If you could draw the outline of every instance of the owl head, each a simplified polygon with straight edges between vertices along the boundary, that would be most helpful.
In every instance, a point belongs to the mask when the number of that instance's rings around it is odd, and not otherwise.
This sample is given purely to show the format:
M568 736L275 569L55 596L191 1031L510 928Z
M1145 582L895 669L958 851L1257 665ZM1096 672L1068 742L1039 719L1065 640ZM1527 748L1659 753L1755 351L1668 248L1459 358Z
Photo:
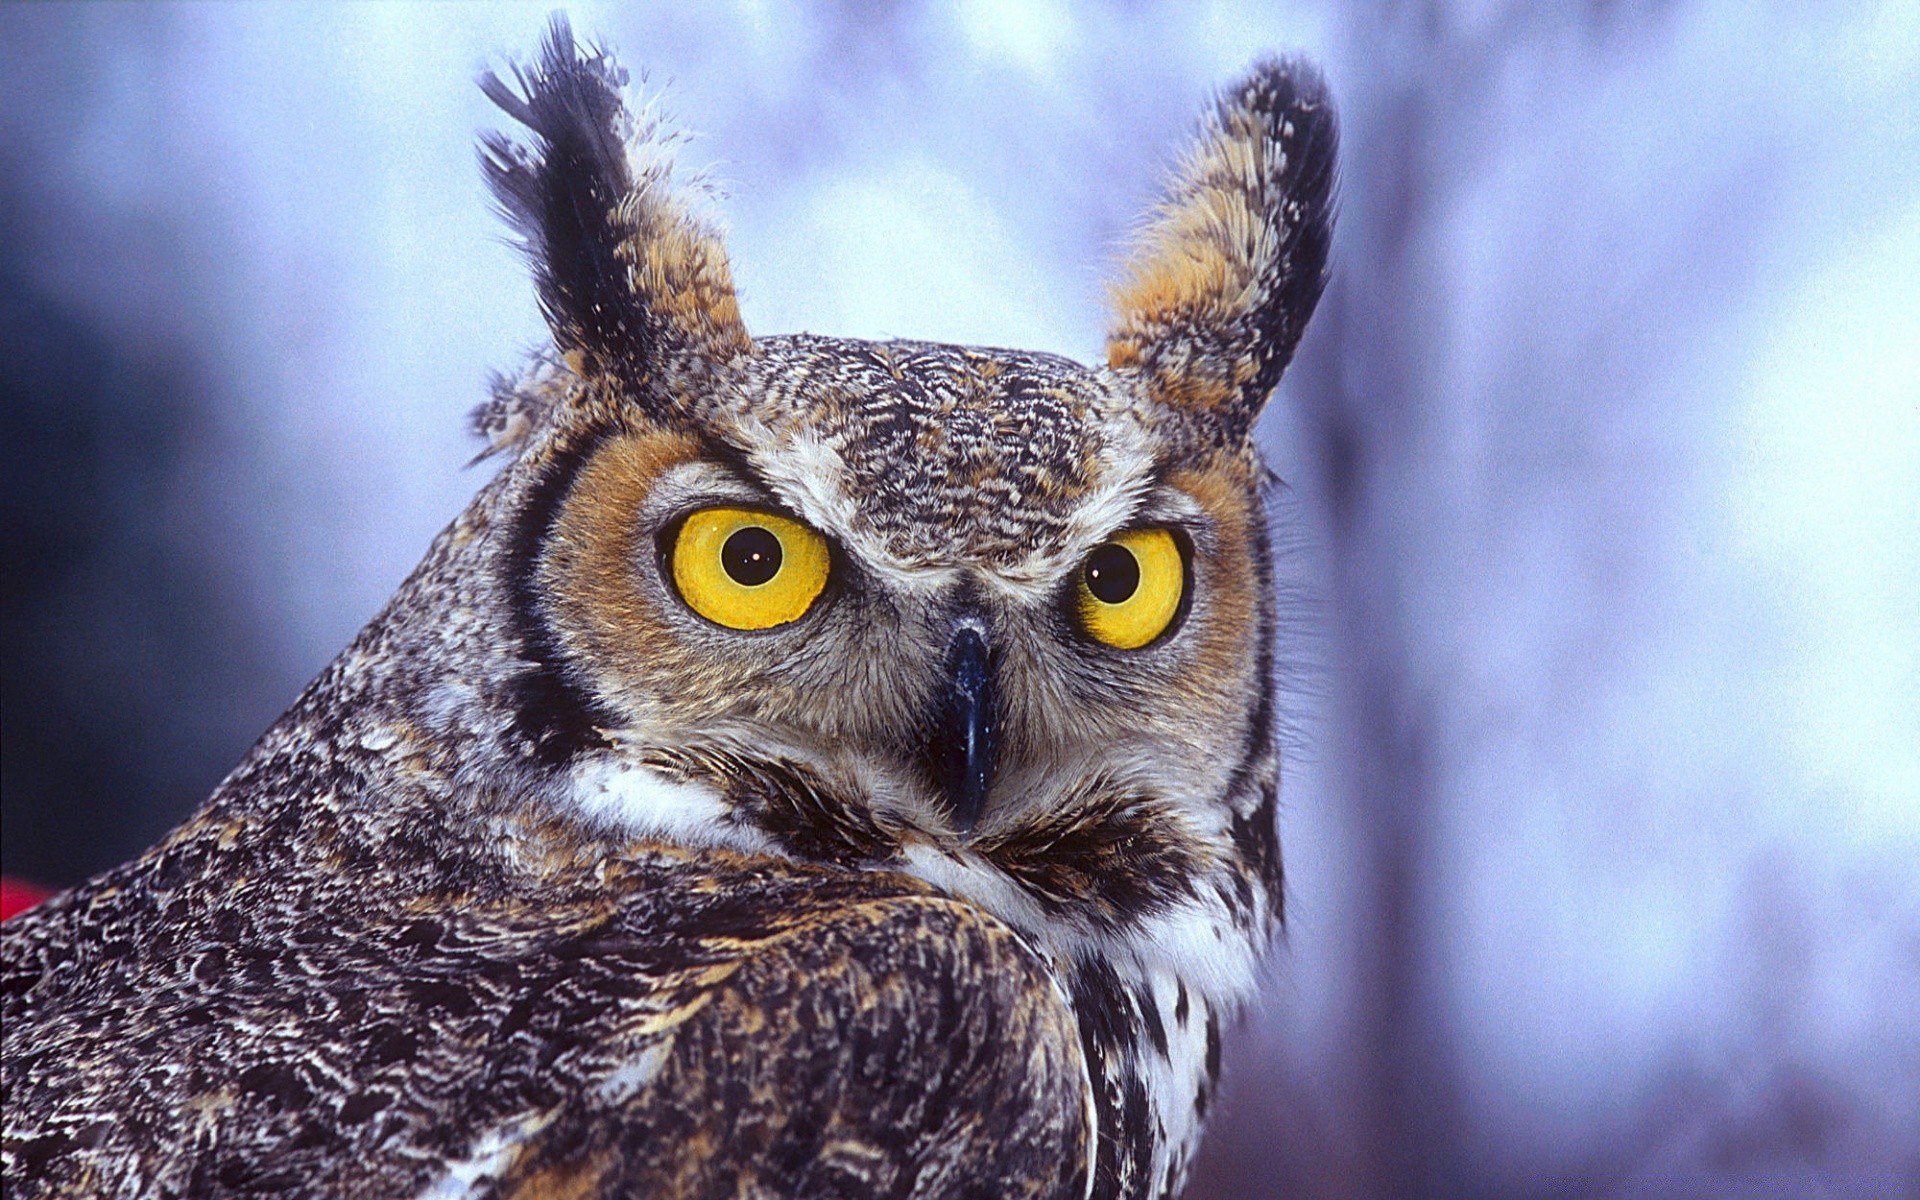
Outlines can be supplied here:
M1153 947L1263 938L1279 913L1271 584L1254 427L1323 289L1330 240L1335 123L1318 76L1298 64L1266 62L1219 97L1117 282L1106 363L1088 366L1049 354L927 343L751 333L742 323L721 238L674 181L653 129L622 106L620 71L557 24L537 62L482 86L526 131L485 140L484 168L531 261L554 349L478 414L482 431L511 459L487 500L504 600L514 751L552 804L669 839L919 875L1049 939Z

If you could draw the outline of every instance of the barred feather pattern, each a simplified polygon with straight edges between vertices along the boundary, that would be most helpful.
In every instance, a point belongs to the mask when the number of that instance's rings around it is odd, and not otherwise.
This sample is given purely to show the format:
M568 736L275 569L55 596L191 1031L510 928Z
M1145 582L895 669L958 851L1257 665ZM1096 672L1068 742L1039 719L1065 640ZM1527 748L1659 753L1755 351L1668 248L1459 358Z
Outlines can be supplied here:
M665 135L623 106L621 69L558 21L533 65L481 84L526 133L486 139L484 166L527 249L554 340L471 418L498 470L381 611L187 820L147 853L0 926L4 1171L9 1195L550 1197L613 1196L1170 1198L1182 1187L1221 1072L1221 1030L1250 992L1281 913L1273 584L1252 422L1295 346L1325 277L1334 133L1324 89L1299 64L1265 64L1224 97L1118 294L1123 316L1104 367L1014 350L796 335L749 337L738 318L723 245L657 154ZM811 529L828 547L829 579L806 614L776 628L733 630L694 612L667 565L681 521L711 505L762 510ZM1183 598L1161 637L1122 650L1075 624L1084 563L1121 530L1177 533ZM958 821L935 760L950 645L960 630L985 645L996 772L975 820Z

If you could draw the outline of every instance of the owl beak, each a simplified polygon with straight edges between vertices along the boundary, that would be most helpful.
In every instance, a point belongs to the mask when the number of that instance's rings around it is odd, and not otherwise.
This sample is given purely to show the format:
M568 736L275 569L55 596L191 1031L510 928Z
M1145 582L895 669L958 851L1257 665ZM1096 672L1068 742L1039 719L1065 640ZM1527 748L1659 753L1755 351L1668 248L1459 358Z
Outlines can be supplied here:
M980 630L971 623L961 625L950 643L927 752L932 775L949 802L955 829L970 833L982 812L994 774L997 730L996 703L986 643Z

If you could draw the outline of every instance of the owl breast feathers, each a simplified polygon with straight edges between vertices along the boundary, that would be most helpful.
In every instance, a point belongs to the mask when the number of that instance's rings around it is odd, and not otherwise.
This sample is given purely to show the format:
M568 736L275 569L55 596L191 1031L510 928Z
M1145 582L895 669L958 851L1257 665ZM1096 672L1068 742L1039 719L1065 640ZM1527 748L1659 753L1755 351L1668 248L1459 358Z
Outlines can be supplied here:
M630 1196L1165 1197L1181 1188L1219 1068L1221 1023L1245 997L1280 913L1271 582L1253 427L1323 289L1330 241L1335 118L1315 72L1297 63L1263 63L1218 98L1118 284L1106 363L930 343L748 334L720 239L675 184L656 129L622 105L620 70L557 21L537 62L481 86L525 131L486 139L483 166L528 255L554 343L475 415L503 466L389 603L193 816L145 855L8 922L4 932L5 1171L9 1195L525 1197Z

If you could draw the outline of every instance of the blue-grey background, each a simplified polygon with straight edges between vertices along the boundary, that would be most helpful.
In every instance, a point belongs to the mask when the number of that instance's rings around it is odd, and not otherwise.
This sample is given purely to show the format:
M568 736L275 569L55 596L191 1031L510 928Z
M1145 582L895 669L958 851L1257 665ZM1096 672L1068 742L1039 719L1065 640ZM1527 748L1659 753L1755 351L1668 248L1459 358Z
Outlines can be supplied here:
M1920 1178L1920 4L1723 0L1105 5L1013 0L898 6L744 0L730 5L573 5L575 25L612 43L692 137L681 159L719 179L745 316L754 330L939 338L1100 356L1104 278L1206 94L1267 49L1301 50L1324 65L1346 120L1336 282L1261 430L1287 486L1274 503L1288 568L1290 938L1229 1053L1230 1091L1194 1196L1916 1196ZM4 870L64 885L136 852L187 811L383 600L482 480L460 420L486 379L543 336L528 285L478 183L473 135L500 124L471 79L536 44L548 6L8 6L0 9L0 455L4 455Z

